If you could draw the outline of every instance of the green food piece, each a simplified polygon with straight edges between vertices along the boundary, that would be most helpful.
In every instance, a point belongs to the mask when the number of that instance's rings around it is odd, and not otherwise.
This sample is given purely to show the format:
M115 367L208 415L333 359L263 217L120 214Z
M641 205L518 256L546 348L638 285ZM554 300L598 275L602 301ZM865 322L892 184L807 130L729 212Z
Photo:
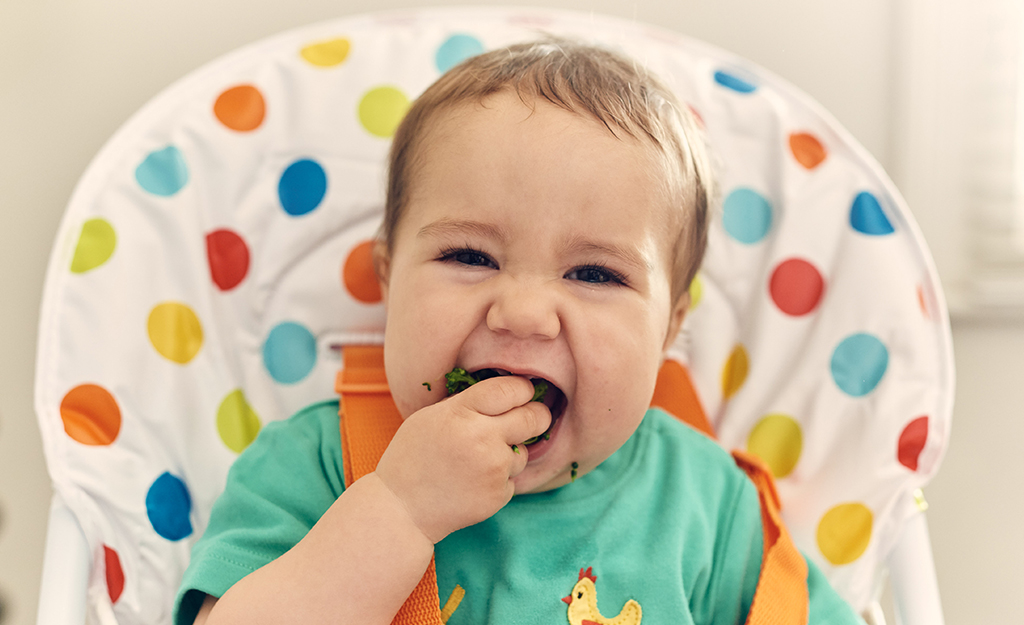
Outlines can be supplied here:
M578 468L579 466L577 462L573 462L572 464L571 475L571 481L575 481L577 478L577 474Z
M534 385L534 393L533 397L531 401L542 401L548 389L548 384L543 380L538 380Z
M468 373L465 369L457 367L445 374L446 388L448 395L453 395L465 390L470 386L480 381L496 376L493 370L485 369L473 374ZM534 394L531 401L542 401L547 392L549 387L547 382L543 380L538 380L534 383ZM422 383L430 390L429 382Z
M511 447L514 453L518 454L520 453L517 445L512 445Z
M429 382L426 382L422 383L427 389L429 391L431 391L432 390L431 385Z
M466 389L478 381L463 369L457 367L445 375L446 383L446 388L449 395L454 395Z

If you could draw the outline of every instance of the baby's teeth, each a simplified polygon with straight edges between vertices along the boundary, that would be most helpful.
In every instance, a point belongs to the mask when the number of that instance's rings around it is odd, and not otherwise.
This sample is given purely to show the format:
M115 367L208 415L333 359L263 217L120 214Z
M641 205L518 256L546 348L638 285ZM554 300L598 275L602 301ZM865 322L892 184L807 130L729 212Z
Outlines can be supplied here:
M510 371L505 370L501 369L495 369L496 372L501 376L507 376L512 375Z

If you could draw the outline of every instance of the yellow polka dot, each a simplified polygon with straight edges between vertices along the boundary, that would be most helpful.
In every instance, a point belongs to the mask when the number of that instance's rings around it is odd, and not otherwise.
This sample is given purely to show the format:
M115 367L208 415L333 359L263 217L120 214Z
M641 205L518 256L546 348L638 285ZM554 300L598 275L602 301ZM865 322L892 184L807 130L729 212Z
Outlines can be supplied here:
M151 342L156 351L169 360L182 364L189 362L199 351L203 342L203 333L201 325L195 313L186 305L178 302L164 302L153 308L148 319L148 334Z
M335 39L319 42L303 47L300 52L302 58L311 64L320 67L330 67L338 65L345 61L350 51L350 41L344 38L337 38Z
M817 530L817 541L819 549L828 561L837 566L854 562L864 553L870 541L873 522L872 512L862 503L845 503L833 507L822 517Z
M799 460L802 449L802 433L799 423L791 417L783 414L770 414L761 419L751 432L747 441L747 450L761 458L769 467L776 478L783 478L790 474Z
M692 310L696 308L702 299L703 291L703 286L699 275L696 275L690 285L688 290L690 297L690 302L689 309Z
M112 255L116 246L116 233L110 223L100 218L95 218L86 221L83 225L70 267L72 273L84 273L105 263Z
M221 403L217 412L217 428L221 439L227 447L236 453L241 453L257 436L261 427L260 419L247 401L241 389L236 389L227 395Z
M722 372L722 381L723 399L729 399L741 388L745 381L749 370L749 359L746 350L741 344L737 344L733 350Z
M360 102L358 110L359 119L364 128L373 135L383 138L391 138L409 107L410 103L408 97L397 88L389 86L381 86L373 89L366 93Z

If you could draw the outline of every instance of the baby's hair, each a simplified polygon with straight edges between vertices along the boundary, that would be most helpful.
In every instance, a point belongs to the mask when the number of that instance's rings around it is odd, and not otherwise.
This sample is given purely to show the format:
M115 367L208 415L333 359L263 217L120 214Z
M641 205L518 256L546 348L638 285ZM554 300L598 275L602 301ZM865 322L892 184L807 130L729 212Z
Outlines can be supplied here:
M567 111L591 117L604 125L614 136L621 138L620 132L656 147L672 163L670 179L666 181L670 199L677 209L674 227L678 233L673 252L672 302L685 294L703 259L707 238L707 214L715 198L716 188L704 136L692 113L655 77L629 59L607 49L560 38L547 38L498 49L469 59L445 73L414 102L396 132L391 146L385 215L380 234L386 255L391 255L395 230L406 208L412 175L424 156L423 143L437 115L466 102L480 102L489 95L508 90L514 92L529 107L541 98Z

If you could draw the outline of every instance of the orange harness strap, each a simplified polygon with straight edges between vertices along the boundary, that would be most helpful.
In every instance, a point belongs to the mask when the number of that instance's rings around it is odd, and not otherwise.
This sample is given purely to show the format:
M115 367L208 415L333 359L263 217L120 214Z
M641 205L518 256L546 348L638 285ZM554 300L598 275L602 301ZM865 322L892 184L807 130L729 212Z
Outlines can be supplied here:
M346 346L343 350L344 366L337 376L336 389L341 397L341 439L346 486L373 470L401 423L401 418L391 397L384 372L383 351L380 346ZM757 487L761 506L764 547L760 576L746 623L750 625L806 625L808 617L807 565L783 524L780 513L781 504L769 469L757 457L735 450L732 457ZM659 407L713 438L713 431L700 404L686 369L674 361L667 361L660 372L652 405ZM442 625L434 559L432 558L427 571L393 621L393 625Z
M392 399L384 373L383 350L377 346L346 346L343 351L344 364L336 379L336 390L341 396L340 409L341 441L346 487L373 470L403 421ZM433 556L424 576L394 618L393 625L442 625L435 565Z

